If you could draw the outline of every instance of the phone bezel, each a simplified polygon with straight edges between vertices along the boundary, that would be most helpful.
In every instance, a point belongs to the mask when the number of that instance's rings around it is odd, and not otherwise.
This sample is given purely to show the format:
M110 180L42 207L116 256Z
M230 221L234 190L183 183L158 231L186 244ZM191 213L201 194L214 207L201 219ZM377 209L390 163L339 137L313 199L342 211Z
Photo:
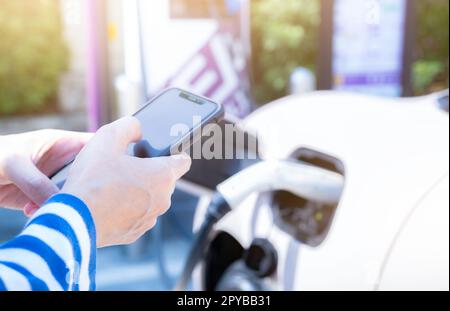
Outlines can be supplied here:
M185 146L188 148L198 140L201 136L201 130L207 125L213 123L217 123L223 118L224 114L224 109L222 104L217 103L206 97L194 94L190 92L176 87L172 87L164 90L160 92L154 97L146 103L137 111L132 115L135 117L141 112L146 109L150 105L157 100L162 96L168 92L172 91L176 91L180 93L185 93L189 95L211 103L216 105L216 109L212 112L207 117L203 119L201 123L194 127L190 129L190 131L183 136L176 142L169 146L165 149L161 151L161 156L168 156L172 154L177 154L178 148L184 144L188 141L190 141L190 144ZM183 100L190 101L185 99Z

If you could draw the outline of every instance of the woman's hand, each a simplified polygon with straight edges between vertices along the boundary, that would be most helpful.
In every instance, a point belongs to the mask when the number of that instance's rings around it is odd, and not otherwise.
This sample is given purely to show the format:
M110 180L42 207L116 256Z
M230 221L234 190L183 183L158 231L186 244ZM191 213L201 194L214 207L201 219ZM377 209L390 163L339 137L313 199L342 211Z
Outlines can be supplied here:
M171 197L175 189L175 183L190 169L191 159L185 154L167 157L144 159L134 157L127 154L128 145L141 139L141 129L139 121L132 117L126 117L101 128L78 156L72 166L62 192L74 195L86 203L92 214L96 227L98 247L132 243L155 225L158 217L166 212L171 204Z
M49 197L59 191L57 187L47 178L56 172L75 157L90 139L93 134L72 132L57 130L40 130L21 134L0 136L0 206L17 209L22 209L27 216L31 216Z

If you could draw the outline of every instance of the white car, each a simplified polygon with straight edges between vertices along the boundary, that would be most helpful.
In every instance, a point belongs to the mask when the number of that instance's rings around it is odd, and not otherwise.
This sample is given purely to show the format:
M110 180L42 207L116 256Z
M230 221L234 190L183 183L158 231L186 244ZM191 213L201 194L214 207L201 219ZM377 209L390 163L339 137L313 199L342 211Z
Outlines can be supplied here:
M290 159L334 171L344 176L345 184L338 204L326 205L306 200L288 193L254 193L216 225L214 238L208 247L206 256L194 273L194 289L249 289L241 272L234 273L231 266L246 256L246 251L255 239L261 238L273 246L275 254L270 272L261 276L260 280L268 289L283 290L449 290L449 112L438 105L438 98L444 96L448 107L448 92L418 98L392 99L329 91L285 98L262 107L241 122L240 126L259 135L262 159ZM197 226L201 223L204 209L199 209L196 216ZM231 287L223 284L233 280L233 273L238 276Z

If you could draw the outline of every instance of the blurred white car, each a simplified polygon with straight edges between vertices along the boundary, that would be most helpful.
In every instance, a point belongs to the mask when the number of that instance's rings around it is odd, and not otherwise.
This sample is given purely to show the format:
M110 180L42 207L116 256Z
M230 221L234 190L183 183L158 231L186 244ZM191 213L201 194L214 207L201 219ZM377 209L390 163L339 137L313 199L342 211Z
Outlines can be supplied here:
M334 171L344 176L345 184L339 204L332 206L309 201L285 192L254 194L218 224L204 260L194 273L194 288L199 289L245 289L245 277L239 276L231 287L223 284L233 282L233 265L243 257L255 238L263 238L275 248L274 270L260 279L269 289L282 290L449 290L449 125L448 92L410 99L393 99L334 92L316 92L301 96L288 97L262 107L241 122L243 128L259 135L262 159L291 159ZM202 220L203 210L199 209L196 216L197 226Z

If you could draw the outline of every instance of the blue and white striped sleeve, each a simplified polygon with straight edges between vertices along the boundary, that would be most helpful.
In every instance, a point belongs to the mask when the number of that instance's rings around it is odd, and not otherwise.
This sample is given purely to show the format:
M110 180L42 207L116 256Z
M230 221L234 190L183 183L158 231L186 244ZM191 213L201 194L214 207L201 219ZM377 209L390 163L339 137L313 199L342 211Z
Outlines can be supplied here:
M57 194L49 199L28 222L21 234L0 246L0 290L95 290L96 239L96 235L94 223L88 207L78 198L68 194Z

